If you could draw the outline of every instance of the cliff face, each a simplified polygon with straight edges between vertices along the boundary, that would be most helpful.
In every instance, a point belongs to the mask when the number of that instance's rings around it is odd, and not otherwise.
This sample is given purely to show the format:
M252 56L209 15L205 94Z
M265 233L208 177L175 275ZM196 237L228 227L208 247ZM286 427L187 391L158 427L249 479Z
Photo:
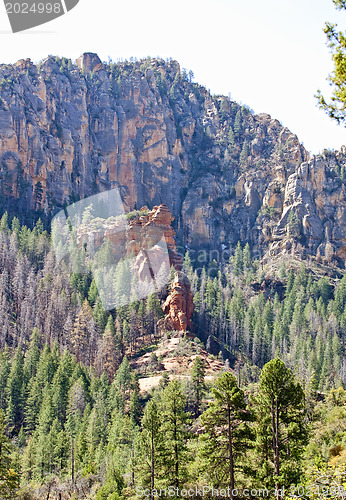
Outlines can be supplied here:
M345 184L346 148L342 147L341 151L332 153L328 152L309 161L302 163L288 179L285 190L283 209L277 224L273 224L269 230L271 243L266 257L270 259L277 255L285 255L294 254L302 258L309 254L316 257L317 262L328 264L333 261L340 264L344 264L346 257L346 193Z
M134 258L136 262L137 274L141 281L148 277L147 253L149 253L155 269L159 269L161 264L165 261L165 255L161 256L159 243L163 243L161 250L170 259L167 263L168 269L172 266L176 269L180 268L183 259L178 253L175 238L175 231L171 225L174 218L165 204L161 204L150 210L146 207L142 207L140 211L130 212L127 217L113 217L109 219L94 218L78 227L76 233L76 241L79 248L87 248L92 256L98 251L105 240L109 240L111 250L116 261L126 258Z
M93 194L115 188L119 189L127 212L147 204L149 208L164 202L172 212L178 239L191 248L214 248L231 252L239 239L250 242L253 252L261 256L273 245L271 252L282 252L287 238L287 222L291 206L297 207L297 196L320 194L318 201L309 202L309 210L304 200L298 211L312 227L308 237L311 249L324 251L326 221L323 217L330 217L330 206L341 207L337 200L325 202L331 185L315 172L320 162L324 162L326 172L335 171L334 166L343 163L344 152L330 158L314 159L307 168L308 154L295 135L267 114L254 115L249 109L221 96L211 96L207 90L192 81L176 62L149 59L115 64L103 64L96 54L84 54L74 63L68 60L50 57L36 66L29 60L22 60L14 65L0 65L0 142L1 208L21 214L22 220L34 211L48 218L64 205ZM343 216L338 212L338 222L333 230L338 240L336 251L342 248ZM343 200L343 180L335 193ZM302 229L302 235L306 238L308 229ZM318 226L316 215L323 226ZM305 179L304 167L308 173Z

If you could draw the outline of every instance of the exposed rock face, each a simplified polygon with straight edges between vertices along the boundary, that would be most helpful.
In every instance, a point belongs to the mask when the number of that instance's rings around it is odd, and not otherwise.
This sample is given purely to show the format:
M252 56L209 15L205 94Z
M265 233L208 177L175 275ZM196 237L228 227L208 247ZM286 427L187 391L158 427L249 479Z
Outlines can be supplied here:
M6 201L2 207L20 215L22 221L32 216L32 211L39 210L41 217L54 213L65 204L105 190L119 188L127 211L145 205L158 205L164 201L172 212L178 236L190 247L210 248L234 247L239 239L250 241L254 249L262 248L257 241L262 228L257 212L264 206L282 210L286 180L301 162L308 160L308 155L294 134L266 114L254 115L249 109L221 96L213 97L202 87L189 81L177 62L148 59L133 63L103 64L96 54L87 53L80 57L76 64L64 59L49 57L37 66L29 60L20 60L17 65L0 65L0 193Z
M177 270L171 291L164 304L163 309L166 315L164 319L159 322L159 328L166 330L174 330L185 332L192 327L191 319L193 314L193 297L188 279L182 272L178 271L182 262L181 256L178 255L174 237L175 232L171 225L174 218L166 205L162 204L149 211L146 206L133 214L128 214L132 217L129 223L124 217L111 218L106 220L98 218L81 225L77 230L77 245L81 248L92 248L93 255L107 239L111 242L111 247L116 262L124 258L135 258L132 262L132 268L141 282L153 280L159 291L159 276L162 266L166 266L166 275L168 275L171 265Z
M83 71L87 74L88 73L95 71L100 71L103 67L102 63L100 59L97 54L91 53L85 53L79 57L76 61L77 66Z
M238 241L249 242L254 256L268 258L289 253L310 254L322 261L344 260L346 256L346 229L344 177L345 149L311 159L295 135L267 114L254 115L249 109L221 96L212 96L202 87L190 81L177 62L150 59L114 64L103 64L96 54L86 53L79 58L76 64L64 59L49 57L37 66L27 59L12 65L0 65L0 209L20 216L22 221L29 222L35 211L47 219L64 205L97 193L118 188L127 212L141 206L160 206L164 200L173 217L178 239L191 249L216 249L228 259ZM126 245L136 255L136 235L149 223L145 231L148 245L157 239L157 227L162 226L167 245L173 246L173 230L166 211L162 209L157 213L131 221L130 228L110 226L104 228L104 234L95 231L95 241L108 237L119 251ZM149 217L157 217L157 226L150 225Z
M188 278L181 272L175 272L175 278L172 284L171 291L166 300L163 307L165 318L159 322L159 326L165 330L176 330L184 333L191 329L192 327L191 319L193 314L193 298Z
M171 224L174 218L166 205L162 204L149 211L147 207L143 207L139 212L135 212L129 222L124 216L105 220L97 219L80 226L77 231L77 244L80 248L92 246L92 253L96 252L106 239L110 241L113 254L116 260L132 257L136 257L136 265L140 279L144 281L148 268L148 253L150 250L150 260L154 269L159 269L160 265L164 260L165 254L168 249L169 265L179 269L182 259L178 254L174 237L175 232ZM159 245L161 241L163 245Z
M279 222L272 227L270 239L272 242L266 257L270 259L277 255L295 254L303 258L306 253L315 256L317 261L328 264L333 260L343 264L346 258L346 192L344 180L344 176L346 165L346 148L344 147L338 152L334 153L328 152L309 161L302 163L288 179L285 190L285 197Z

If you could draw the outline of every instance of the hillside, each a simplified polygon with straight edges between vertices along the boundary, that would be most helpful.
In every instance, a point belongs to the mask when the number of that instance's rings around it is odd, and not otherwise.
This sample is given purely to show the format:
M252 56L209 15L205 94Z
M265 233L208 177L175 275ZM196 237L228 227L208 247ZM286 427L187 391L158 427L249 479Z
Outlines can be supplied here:
M215 379L225 367L224 362L211 355L203 348L203 344L197 339L194 341L185 339L176 332L172 332L172 336L168 337L164 337L156 347L148 352L138 357L134 357L130 362L131 367L139 374L139 383L140 391L143 395L158 385L164 373L172 380L176 379L185 380L189 378L193 363L197 357L203 360L205 368L205 380L210 382L215 380Z
M85 53L75 62L51 56L37 65L28 60L0 67L0 386L0 499L34 500L51 499L127 500L155 496L155 488L175 488L175 498L208 496L239 498L225 489L268 488L267 498L279 500L278 485L287 488L342 485L346 474L346 274L346 147L311 158L295 135L268 114L257 114L225 97L212 96L173 60L149 59L104 64L95 54ZM198 487L223 488L202 496ZM322 498L318 492L308 497Z

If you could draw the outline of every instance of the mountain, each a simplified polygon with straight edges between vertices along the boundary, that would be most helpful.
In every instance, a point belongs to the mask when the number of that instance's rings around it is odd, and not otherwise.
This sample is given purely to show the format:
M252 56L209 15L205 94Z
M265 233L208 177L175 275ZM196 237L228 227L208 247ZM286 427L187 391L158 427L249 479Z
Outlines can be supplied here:
M192 249L215 249L219 260L228 259L238 241L249 242L254 256L264 257L271 262L274 256L299 253L299 258L309 254L320 261L335 259L339 265L346 258L345 235L346 229L344 171L346 163L346 149L336 152L327 151L312 159L294 134L267 114L257 114L223 96L212 96L206 89L192 81L192 77L173 60L148 59L104 64L96 54L85 53L74 63L70 60L50 56L36 66L29 60L20 60L15 65L0 65L0 105L1 209L20 216L21 222L29 222L39 215L47 221L60 208L72 202L102 191L119 188L126 212L164 202L174 215L178 242Z
M310 158L296 136L267 114L258 115L225 97L211 95L174 61L148 60L104 64L95 54L87 53L75 62L51 56L36 66L28 60L0 67L0 209L5 212L0 219L0 476L0 498L38 500L42 498L116 500L155 496L158 489L178 497L212 496L236 498L236 492L255 491L277 500L286 487L310 492L313 487L342 486L345 476L346 452L346 274L341 278L346 252L345 187L346 147ZM70 203L102 192L85 203ZM120 192L126 213L122 213L116 190Z

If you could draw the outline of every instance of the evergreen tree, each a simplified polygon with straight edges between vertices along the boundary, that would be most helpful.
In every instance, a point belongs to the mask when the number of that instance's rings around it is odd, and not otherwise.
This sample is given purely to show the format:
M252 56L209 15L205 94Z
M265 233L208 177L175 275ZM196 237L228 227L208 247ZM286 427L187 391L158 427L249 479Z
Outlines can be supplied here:
M188 425L190 421L190 417L185 411L186 403L186 399L182 391L181 384L176 380L172 380L163 391L160 403L161 432L165 439L164 444L158 455L158 474L161 485L179 487L186 481L187 476L188 452L186 442L188 435Z
M194 398L194 413L197 418L200 413L200 409L203 396L206 390L205 377L205 362L201 357L197 356L193 364L191 371L191 378Z
M244 268L246 271L250 271L252 269L252 265L251 254L249 243L246 243L246 244L243 250L243 264Z
M37 328L34 328L32 334L30 343L29 348L25 356L24 367L24 377L26 381L27 381L36 375L37 366L39 361L40 355L39 349L38 332Z
M302 448L306 442L307 434L305 418L304 393L300 384L295 381L293 374L280 359L276 358L267 363L262 370L257 395L254 400L257 417L257 442L260 458L263 464L262 469L257 471L257 477L265 481L268 486L276 488L278 499L280 495L279 491L283 486L287 487L292 484L298 484L301 473Z
M85 300L80 311L77 316L74 325L70 338L70 344L72 352L76 357L77 361L82 361L85 363L90 364L90 361L88 341L90 341L90 328L92 317L92 311L90 306L87 300Z
M132 391L130 399L129 412L130 415L134 424L140 424L141 413L142 413L140 401L140 388L137 374L133 372L131 375L131 389Z
M6 420L5 415L2 409L0 409L0 496L3 498L14 498L13 495L14 490L19 486L19 477L12 464L12 446L9 438L6 433Z
M241 245L240 241L238 241L233 259L232 259L234 271L235 276L239 276L242 274L243 270L243 254Z
M142 455L143 459L140 468L143 486L147 486L150 485L151 495L155 486L155 482L157 474L156 468L157 456L156 456L161 445L162 445L163 437L160 431L160 425L159 408L155 399L151 399L146 405L142 421L141 446Z
M105 371L110 381L112 380L116 371L119 366L121 357L121 352L119 348L117 349L115 334L114 323L111 314L108 318L106 327L102 337L100 341L100 346L96 363L98 366L100 375L104 371Z
M329 78L330 83L333 87L333 92L330 103L327 102L319 90L318 90L316 98L317 97L320 108L324 110L328 115L331 118L335 120L339 123L345 124L346 120L346 37L345 32L339 31L337 29L337 25L329 23L326 23L324 31L327 36L328 44L332 52L332 58L334 66L333 72ZM346 10L346 4L345 0L333 0L335 7L339 10Z
M128 397L130 389L131 389L131 368L129 364L127 356L124 356L123 360L121 364L116 373L115 379L115 383L116 385L120 390L124 397Z
M9 425L13 432L18 432L22 424L23 420L24 389L24 383L23 370L24 362L21 347L18 347L14 356L11 361L11 367L7 383L7 417Z
M246 405L243 391L238 387L236 377L228 371L218 378L212 390L214 401L202 415L202 424L206 430L202 438L202 447L201 454L207 465L207 474L213 482L219 487L225 488L229 487L232 492L235 488L235 473L236 467L239 471L241 457L244 455L244 449L249 446L250 430L247 424L249 420L249 415L246 409Z

